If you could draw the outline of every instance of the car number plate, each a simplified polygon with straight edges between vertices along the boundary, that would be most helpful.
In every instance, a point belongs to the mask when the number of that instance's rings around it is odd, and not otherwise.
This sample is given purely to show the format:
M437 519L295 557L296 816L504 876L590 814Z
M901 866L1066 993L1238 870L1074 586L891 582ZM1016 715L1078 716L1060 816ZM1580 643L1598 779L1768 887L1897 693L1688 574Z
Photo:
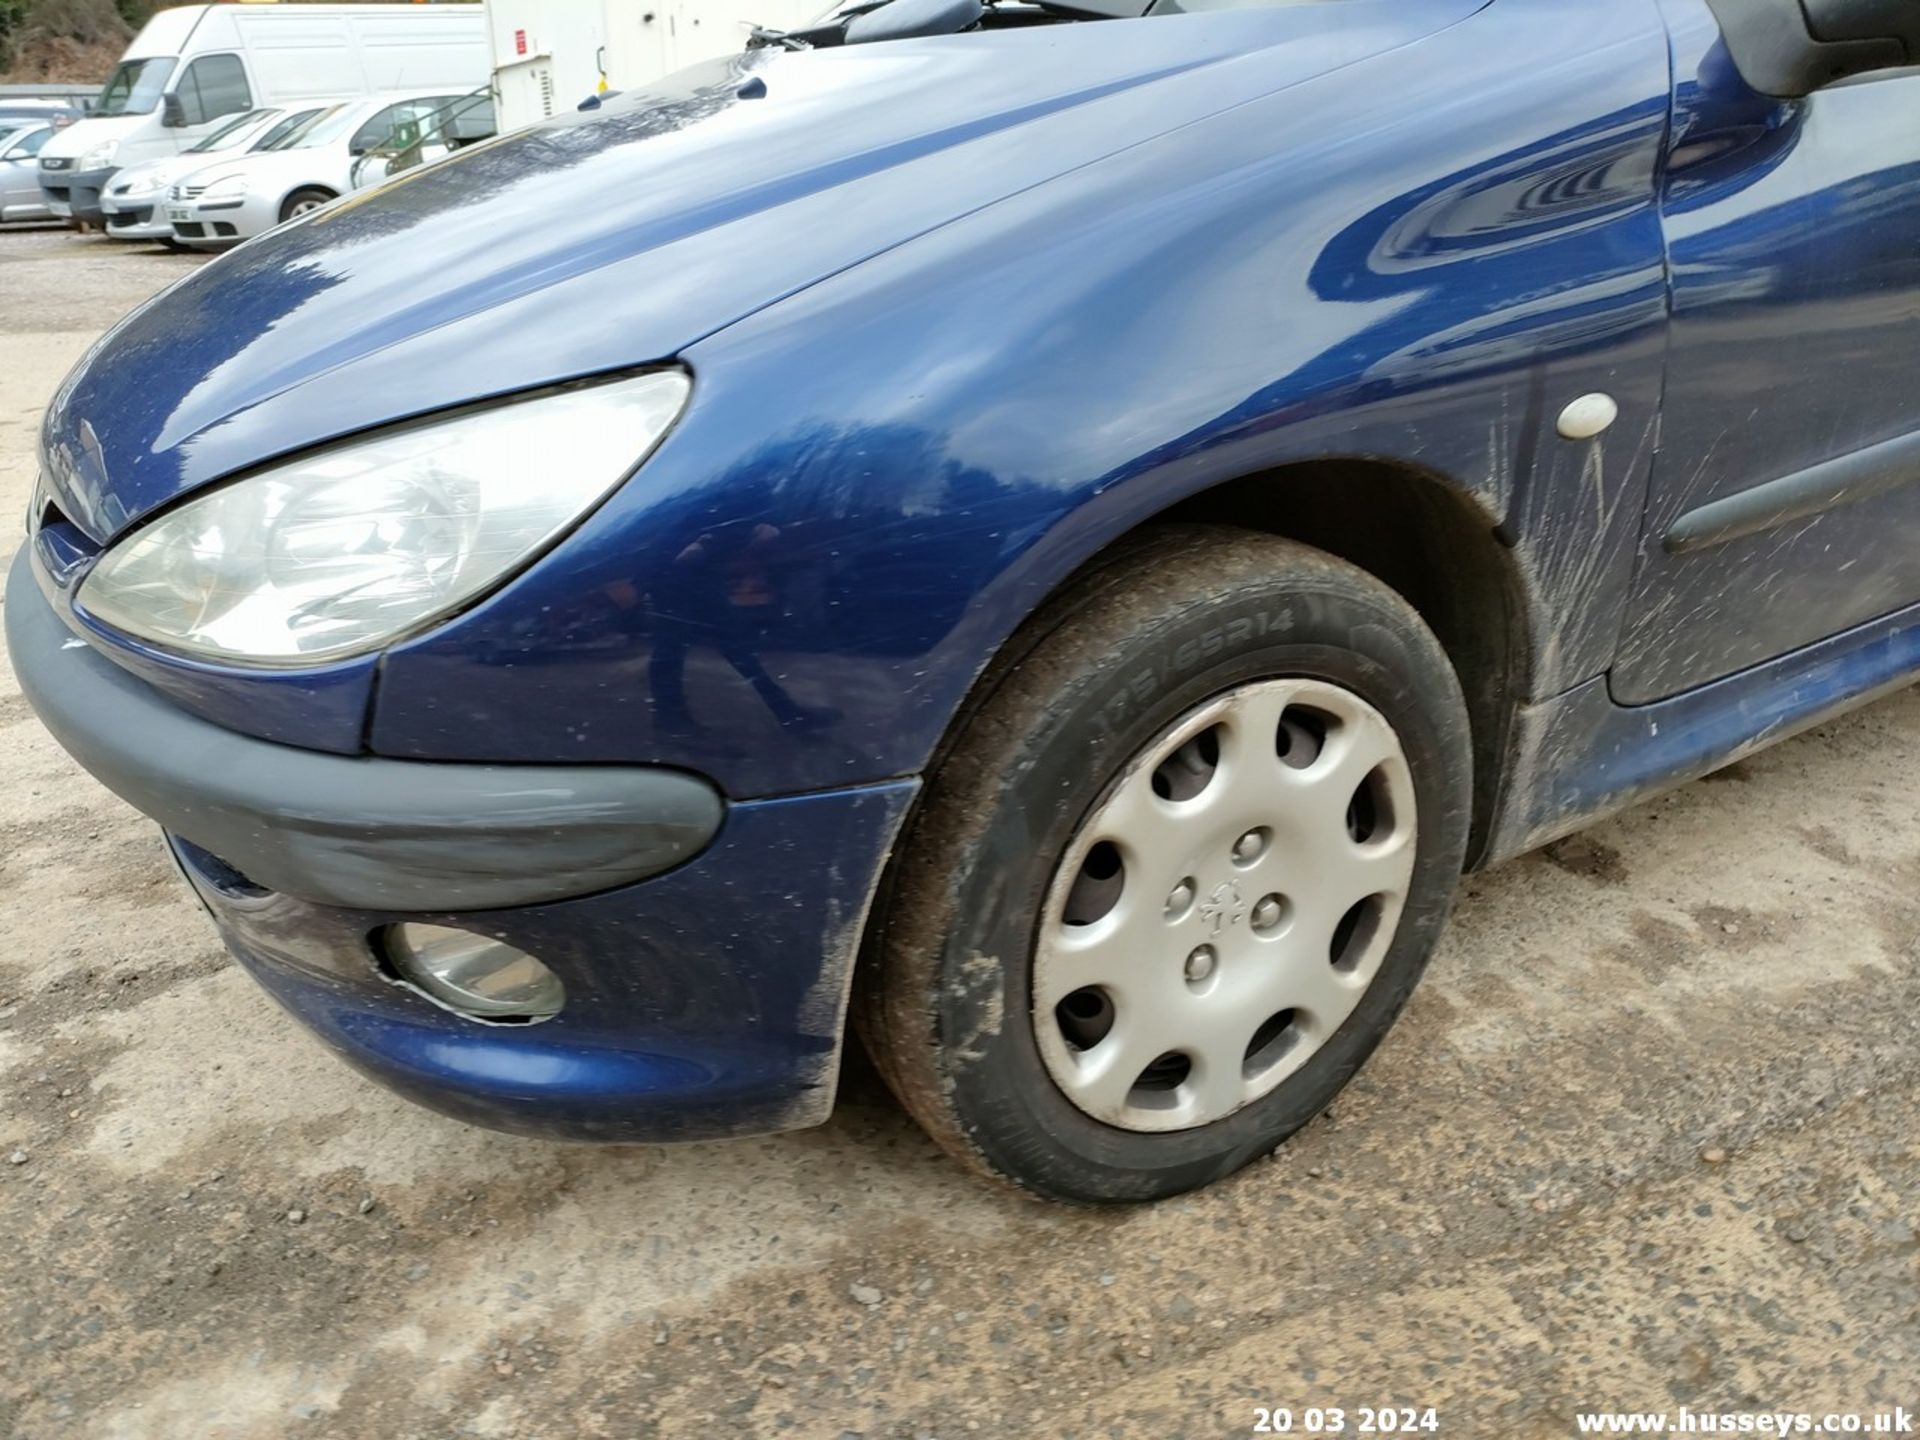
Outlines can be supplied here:
M171 223L191 223L194 219L194 213L188 207L170 206L165 211L166 219Z

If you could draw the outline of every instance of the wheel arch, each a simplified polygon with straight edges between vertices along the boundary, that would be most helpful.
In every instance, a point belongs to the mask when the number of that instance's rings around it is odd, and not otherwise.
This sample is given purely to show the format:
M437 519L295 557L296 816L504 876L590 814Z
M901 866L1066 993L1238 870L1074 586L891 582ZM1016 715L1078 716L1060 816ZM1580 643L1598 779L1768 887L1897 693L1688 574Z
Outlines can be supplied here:
M1485 512L1453 484L1417 467L1379 459L1333 459L1293 464L1224 482L1177 502L1146 523L1203 522L1263 531L1314 546L1355 564L1401 594L1434 632L1459 675L1472 725L1475 778L1470 865L1481 856L1497 802L1512 718L1532 679L1526 589L1519 564Z
M1093 571L1115 562L1142 535L1171 524L1210 524L1256 531L1312 545L1359 567L1406 598L1438 638L1461 680L1473 732L1474 812L1468 852L1469 868L1481 863L1499 803L1513 720L1533 681L1529 590L1514 550L1501 540L1497 522L1468 488L1421 466L1386 458L1330 457L1284 463L1222 480L1176 499L1104 536L1095 549L1056 581L987 665L937 749L929 768L936 766L970 713L991 694L999 679L1047 629L1051 601Z
M328 201L339 198L340 192L325 184L306 182L291 187L284 192L276 207L276 215L283 224L287 216L287 208L294 198L302 194L313 193L324 195Z

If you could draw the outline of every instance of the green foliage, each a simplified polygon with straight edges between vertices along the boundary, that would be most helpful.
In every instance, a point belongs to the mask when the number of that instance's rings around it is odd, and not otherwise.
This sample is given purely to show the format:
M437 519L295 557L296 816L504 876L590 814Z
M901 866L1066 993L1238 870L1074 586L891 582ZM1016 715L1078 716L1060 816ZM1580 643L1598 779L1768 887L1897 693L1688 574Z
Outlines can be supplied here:
M0 50L3 50L11 36L21 27L29 11L33 6L33 0L0 0Z

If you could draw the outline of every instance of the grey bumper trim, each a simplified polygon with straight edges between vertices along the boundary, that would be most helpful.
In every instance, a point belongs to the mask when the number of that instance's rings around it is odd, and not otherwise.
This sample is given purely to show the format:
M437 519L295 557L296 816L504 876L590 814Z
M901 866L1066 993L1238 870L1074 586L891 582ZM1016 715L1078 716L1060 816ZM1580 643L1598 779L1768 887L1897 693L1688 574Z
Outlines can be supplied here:
M118 167L90 171L69 170L59 171L38 170L43 200L49 199L46 193L48 183L67 190L69 195L68 205L73 217L93 223L102 222L105 216L102 204L105 193ZM81 201L82 193L91 197Z
M95 777L127 802L264 887L319 903L381 910L424 911L482 909L542 903L615 887L662 872L698 854L719 831L726 807L714 787L685 773L653 768L446 764L321 754L250 738L190 715L75 637L43 597L33 575L28 545L13 562L6 589L5 630L12 663L28 700L57 740Z

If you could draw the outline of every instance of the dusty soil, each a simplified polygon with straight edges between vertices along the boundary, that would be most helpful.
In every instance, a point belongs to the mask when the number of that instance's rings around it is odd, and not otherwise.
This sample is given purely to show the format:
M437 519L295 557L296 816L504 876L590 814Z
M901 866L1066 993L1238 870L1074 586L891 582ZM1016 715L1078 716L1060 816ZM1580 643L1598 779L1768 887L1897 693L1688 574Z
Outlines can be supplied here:
M80 773L44 734L0 672L0 1135L0 1435L20 1437L547 1436L1231 1436L1251 1433L1256 1405L1434 1405L1446 1436L1571 1436L1576 1407L1863 1409L1920 1402L1920 692L1908 691L1467 886L1453 930L1406 1019L1340 1105L1272 1160L1201 1196L1127 1213L1076 1213L979 1187L940 1156L858 1069L830 1125L795 1136L687 1148L573 1149L471 1131L397 1101L333 1062L229 963L168 869L151 827ZM196 262L48 230L0 236L0 514L17 515L28 494L36 416L65 369L126 308Z

